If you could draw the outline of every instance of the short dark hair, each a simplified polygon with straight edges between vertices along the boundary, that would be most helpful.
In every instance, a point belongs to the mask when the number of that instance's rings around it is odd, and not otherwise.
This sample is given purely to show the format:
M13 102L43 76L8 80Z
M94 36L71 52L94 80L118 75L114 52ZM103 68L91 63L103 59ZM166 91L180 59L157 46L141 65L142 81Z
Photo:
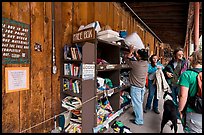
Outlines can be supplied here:
M144 49L140 49L136 52L140 55L141 59L142 60L146 60L147 62L148 58L148 50Z

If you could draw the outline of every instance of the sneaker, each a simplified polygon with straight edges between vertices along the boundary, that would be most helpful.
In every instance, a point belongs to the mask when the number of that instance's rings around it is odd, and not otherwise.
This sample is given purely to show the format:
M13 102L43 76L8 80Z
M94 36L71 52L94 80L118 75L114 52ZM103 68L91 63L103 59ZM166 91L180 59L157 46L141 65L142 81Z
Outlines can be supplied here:
M153 111L157 114L160 114L159 110L157 109Z
M146 113L151 109L145 108L143 112Z
M129 121L134 124L139 125L137 126L142 126L144 124L139 124L135 123L135 120L134 119L130 119Z

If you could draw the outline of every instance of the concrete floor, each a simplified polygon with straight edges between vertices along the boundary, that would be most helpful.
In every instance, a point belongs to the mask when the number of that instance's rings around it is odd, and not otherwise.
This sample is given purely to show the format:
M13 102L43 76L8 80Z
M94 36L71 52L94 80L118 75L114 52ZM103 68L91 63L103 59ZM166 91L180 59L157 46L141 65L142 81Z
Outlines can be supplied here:
M134 115L133 117L132 112L133 112L132 107L131 107L124 112L121 116L116 119L117 120L122 122L125 126L129 127L131 132L134 133L160 133L160 128L163 112L163 99L160 99L159 102L159 108L160 114L157 114L152 111L152 110L146 113L144 113L144 125L140 126L130 123L129 120L134 118ZM173 133L174 131L175 130L171 130L170 127L171 122L168 122L165 126L163 130L163 133ZM183 130L182 124L178 124L178 129L177 133L184 133ZM144 98L144 102L143 106L147 105L146 104L147 98L148 93L146 93ZM112 128L110 128L105 132L108 133L114 133L114 132Z

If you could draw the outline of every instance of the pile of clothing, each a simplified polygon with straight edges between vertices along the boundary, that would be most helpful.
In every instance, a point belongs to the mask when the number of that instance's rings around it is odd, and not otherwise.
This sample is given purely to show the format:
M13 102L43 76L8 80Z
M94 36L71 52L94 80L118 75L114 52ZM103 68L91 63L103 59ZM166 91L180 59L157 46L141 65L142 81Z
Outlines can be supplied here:
M96 105L97 120L97 125L102 124L103 124L104 121L111 117L114 113L113 109L112 108L108 99L109 98L102 98L104 99L100 99L98 102L97 107Z
M109 64L106 60L99 58L97 58L97 64L101 65L102 64Z
M69 133L81 133L82 129L82 125L81 112L83 111L79 110L70 110L72 111L65 112L60 115L59 116L59 126L62 130L62 132Z
M125 85L130 85L129 79L129 75L130 71L124 71L126 72L122 72L120 78L121 76L120 83L121 81L120 86Z
M130 130L130 128L126 126L120 121L115 121L111 126L112 129L117 133L132 133Z
M120 97L120 106L121 108L125 107L125 106L130 104L131 102L131 97L128 92L124 91L122 91Z
M106 90L113 88L113 86L112 82L109 78L105 78L97 77L97 89L99 90L103 90L101 91Z

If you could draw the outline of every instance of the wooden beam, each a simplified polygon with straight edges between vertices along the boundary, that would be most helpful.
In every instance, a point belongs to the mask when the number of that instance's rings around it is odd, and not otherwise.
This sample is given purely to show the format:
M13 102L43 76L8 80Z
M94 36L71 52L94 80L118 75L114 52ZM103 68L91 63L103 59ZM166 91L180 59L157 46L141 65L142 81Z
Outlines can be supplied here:
M156 18L152 19L143 19L144 22L149 23L182 23L186 22L186 19L175 19L177 18L169 19L171 18L165 19Z
M153 17L151 16L164 17L170 16L175 17L173 16L178 17L176 16L180 17L184 17L187 16L187 12L183 11L185 12L178 12L174 11L170 12L172 11L163 12L165 11L161 12L159 10L155 12L149 12L151 13L145 12L136 12L138 11L133 9L137 15L143 17L141 16Z
M162 27L160 26L169 27L179 27L177 28L181 27L185 27L186 25L182 23L167 23L169 22L165 23L149 23L147 22L148 25L154 26L158 26Z
M171 6L180 5L184 5L189 3L185 2L187 3L181 2L182 3L176 2L127 2L128 5L134 7L155 7L168 6L173 5Z
M166 11L164 12L171 11L169 12L177 11L178 12L183 11L187 11L188 10L188 6L186 5L179 5L171 6L173 5L165 6L161 6L156 8L154 7L135 7L131 5L129 6L134 10L138 12L144 12L148 13L155 12L159 12L157 11L161 12Z

